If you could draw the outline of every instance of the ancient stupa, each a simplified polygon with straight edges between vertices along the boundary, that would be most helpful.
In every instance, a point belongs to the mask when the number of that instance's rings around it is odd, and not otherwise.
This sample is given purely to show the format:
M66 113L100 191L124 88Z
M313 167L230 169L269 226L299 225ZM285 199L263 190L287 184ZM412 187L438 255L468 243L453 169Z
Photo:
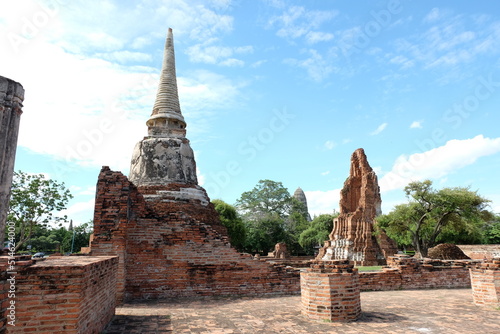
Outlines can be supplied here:
M295 191L293 195L293 197L304 205L305 210L307 214L307 221L311 222L310 221L312 220L308 210L307 200L304 192L299 186Z
M327 260L348 259L358 265L364 266L381 265L386 263L386 257L394 255L397 251L396 245L382 230L375 232L374 225L376 216L381 214L381 202L380 190L376 174L370 166L364 151L361 147L351 155L350 174L345 182L340 195L340 215L334 219L332 232L317 256L317 260Z
M175 65L175 59L172 29L168 29L167 37L159 84L155 101L151 115L146 124L148 128L148 136L136 144L132 157L129 178L139 189L144 189L147 194L146 198L162 197L166 199L181 200L199 200L203 205L207 205L209 201L205 191L198 186L194 154L186 135L186 123L182 114L179 101ZM162 189L153 189L159 185Z
M147 121L148 135L134 147L129 178L121 173L104 166L99 175L97 185L94 216L94 238L91 245L91 255L114 255L119 257L117 280L117 301L217 295L246 295L295 293L299 291L299 272L262 261L256 261L248 254L242 254L231 247L226 229L221 223L218 214L204 189L198 185L195 159L186 134L186 123L182 115L178 97L172 29L168 29L159 86L151 115Z

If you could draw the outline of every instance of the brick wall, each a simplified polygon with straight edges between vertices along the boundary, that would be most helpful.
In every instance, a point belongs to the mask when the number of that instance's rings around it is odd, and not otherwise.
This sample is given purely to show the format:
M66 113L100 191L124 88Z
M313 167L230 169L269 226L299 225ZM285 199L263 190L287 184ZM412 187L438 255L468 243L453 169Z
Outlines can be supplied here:
M495 259L489 260L482 263L478 264L470 269L473 299L476 305L484 305L496 307L496 308L500 307L500 257Z
M3 269L0 275L0 334L4 334L6 332L7 320L6 316L7 316L6 312L9 304L8 296L9 284L7 281L7 275L6 273Z
M348 260L339 260L335 261L317 261L312 264L310 269L301 273L301 312L310 319L323 320L338 322L347 322L357 320L361 314L360 290L358 277L358 272Z
M282 265L255 260L247 254L241 254L231 247L224 227L220 222L217 213L211 204L204 206L194 201L145 200L143 196L154 194L161 189L152 187L139 190L122 174L103 167L98 179L94 220L94 237L91 248L91 255L115 255L119 257L118 281L118 303L125 300L222 295L271 295L300 293L299 271Z
M7 325L7 333L99 333L113 317L115 311L116 295L116 274L118 259L114 257L52 257L46 260L36 263L30 260L16 262L17 270L15 277L16 295L14 299L16 308L15 312L16 318L15 327ZM6 261L2 258L4 270Z
M461 260L434 260L426 259L422 260L406 256L395 256L388 259L388 267L379 272L362 272L359 277L361 289L365 291L372 290L389 290L412 289L445 288L466 288L471 286L469 268L475 264L475 261Z
M466 255L472 259L479 259L477 260L490 259L500 257L500 245L496 244L489 245L457 245Z

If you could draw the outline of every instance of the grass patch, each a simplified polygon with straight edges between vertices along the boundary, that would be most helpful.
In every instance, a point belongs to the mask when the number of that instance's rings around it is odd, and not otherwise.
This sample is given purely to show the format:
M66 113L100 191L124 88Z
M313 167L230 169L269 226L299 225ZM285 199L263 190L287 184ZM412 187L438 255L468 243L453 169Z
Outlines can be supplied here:
M382 268L382 266L358 266L360 267L355 267L357 268L359 272L376 271L380 271Z

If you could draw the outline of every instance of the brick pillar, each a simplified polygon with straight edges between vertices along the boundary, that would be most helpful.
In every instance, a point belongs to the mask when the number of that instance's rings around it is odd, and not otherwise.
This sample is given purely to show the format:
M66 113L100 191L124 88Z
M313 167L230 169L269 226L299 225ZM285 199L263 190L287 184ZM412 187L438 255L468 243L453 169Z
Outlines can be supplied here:
M348 322L357 320L361 314L361 308L358 270L354 268L352 263L347 260L336 260L334 261L315 261L307 271L301 273L301 292L302 314L311 319L323 320L337 322Z
M485 261L470 269L472 291L474 303L477 305L486 305L496 307L500 307L500 258L493 258L495 259Z

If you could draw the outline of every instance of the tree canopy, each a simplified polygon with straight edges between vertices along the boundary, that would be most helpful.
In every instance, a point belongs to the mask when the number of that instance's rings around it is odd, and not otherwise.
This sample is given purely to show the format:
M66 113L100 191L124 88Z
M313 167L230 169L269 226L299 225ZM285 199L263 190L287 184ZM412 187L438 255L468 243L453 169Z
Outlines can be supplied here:
M466 235L473 239L479 237L486 218L490 214L486 209L489 201L468 188L461 187L445 188L438 190L433 189L431 180L411 182L404 190L409 201L408 203L397 205L393 211L386 215L378 216L377 221L379 226L385 230L388 235L401 245L412 245L417 253L423 256L427 256L427 250L435 245L445 237L462 236Z
M308 228L310 224L307 220L308 214L304 204L292 197L282 183L270 180L260 180L256 186L250 191L244 192L236 202L236 206L242 217L246 228L247 234L245 250L252 253L265 253L273 249L274 245L279 242L284 242L288 245L288 250L293 254L303 253L303 249L297 241L301 232Z
M299 236L298 242L304 249L309 254L314 254L314 247L318 246L320 247L323 245L324 241L328 240L330 234L333 228L333 221L339 214L323 214L314 218L308 228L301 232Z
M14 172L9 210L7 221L15 223L16 229L16 241L15 250L17 251L31 236L36 225L46 227L50 223L58 223L67 221L67 216L60 215L60 211L65 209L68 202L72 197L70 191L66 188L64 184L47 178L42 174L28 174L21 171Z
M223 201L218 199L216 199L211 202L215 205L215 209L219 214L221 222L227 229L230 240L231 245L238 250L241 251L244 249L246 238L246 229L241 218L234 207Z
M251 190L243 193L236 203L238 209L247 219L254 220L260 219L271 214L276 214L281 218L285 218L287 217L292 204L291 197L287 189L281 183L265 179L267 180L260 180L256 186Z

